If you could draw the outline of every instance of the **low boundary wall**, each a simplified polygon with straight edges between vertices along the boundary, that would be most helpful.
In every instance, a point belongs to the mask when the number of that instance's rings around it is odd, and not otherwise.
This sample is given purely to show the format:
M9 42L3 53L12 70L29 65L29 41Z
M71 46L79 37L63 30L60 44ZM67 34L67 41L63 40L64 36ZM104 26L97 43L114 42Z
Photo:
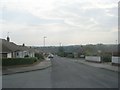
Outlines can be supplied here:
M85 59L86 61L97 62L101 62L101 57L99 56L86 56Z
M119 65L120 65L120 57L112 56L112 64Z

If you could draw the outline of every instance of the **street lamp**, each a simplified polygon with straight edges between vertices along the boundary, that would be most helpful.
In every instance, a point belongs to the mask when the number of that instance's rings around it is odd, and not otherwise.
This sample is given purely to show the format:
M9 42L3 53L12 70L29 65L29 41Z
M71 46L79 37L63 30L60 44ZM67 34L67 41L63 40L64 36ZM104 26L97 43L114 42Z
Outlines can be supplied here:
M44 42L43 40L44 44L44 48L45 46L45 39L48 37L44 36L43 38Z
M116 44L118 44L117 40L116 39Z
M59 44L60 48L62 45L61 41Z
M101 56L101 50L98 50L99 56Z

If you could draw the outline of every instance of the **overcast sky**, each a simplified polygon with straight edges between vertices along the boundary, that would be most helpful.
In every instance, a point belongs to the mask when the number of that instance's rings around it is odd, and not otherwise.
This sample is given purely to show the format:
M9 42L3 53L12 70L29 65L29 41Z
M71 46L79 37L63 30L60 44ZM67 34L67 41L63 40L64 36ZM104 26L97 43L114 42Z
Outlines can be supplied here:
M19 44L25 43L26 45L41 46L43 45L43 37L46 36L46 45L49 46L59 45L59 43L62 43L62 45L73 45L78 44L76 45L85 44L95 44L99 43L110 44L116 43L116 41L118 38L118 1L120 0L0 0L0 25L2 28L0 32L0 38L6 38L8 31L12 42L16 42L14 43Z

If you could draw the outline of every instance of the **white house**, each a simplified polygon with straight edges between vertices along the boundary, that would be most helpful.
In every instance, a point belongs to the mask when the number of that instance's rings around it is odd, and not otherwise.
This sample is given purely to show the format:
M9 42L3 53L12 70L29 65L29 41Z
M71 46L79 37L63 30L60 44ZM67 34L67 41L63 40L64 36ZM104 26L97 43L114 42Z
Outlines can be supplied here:
M3 39L0 39L0 44L2 47L2 51L0 51L0 56L2 56L2 58L23 58L28 56L29 57L35 57L35 50L31 48L25 46L21 46L14 44L16 43L10 42L10 40L7 36L7 40Z

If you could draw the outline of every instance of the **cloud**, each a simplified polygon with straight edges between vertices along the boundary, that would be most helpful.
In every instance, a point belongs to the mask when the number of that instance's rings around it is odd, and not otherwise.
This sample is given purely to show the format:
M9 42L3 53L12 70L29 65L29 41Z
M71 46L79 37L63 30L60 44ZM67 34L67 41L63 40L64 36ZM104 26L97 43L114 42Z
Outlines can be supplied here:
M17 11L4 9L0 12L2 12L1 16L2 14L1 18L2 16L2 20L9 22L11 22L21 24L37 25L42 24L46 24L51 23L49 24L54 23L61 23L64 21L60 20L55 19L57 20L47 19L43 19L39 17L36 17L30 13L29 13L26 11Z
M29 45L40 45L40 41L42 46L43 39L43 35L48 37L47 39L49 43L49 45L53 45L52 41L56 43L53 44L57 44L60 42L64 42L64 44L79 44L82 40L82 43L92 42L96 43L101 41L102 42L107 42L112 43L116 37L117 32L116 32L118 25L117 21L118 19L117 4L118 0L103 0L105 1L97 0L68 0L18 0L1 0L1 2L0 11L3 13L0 13L1 19L0 17L0 22L3 29L3 37L7 36L6 35L6 32L11 32L11 38L15 41L19 43L25 42ZM103 37L99 37L99 35L104 35ZM109 37L112 40L108 40Z

